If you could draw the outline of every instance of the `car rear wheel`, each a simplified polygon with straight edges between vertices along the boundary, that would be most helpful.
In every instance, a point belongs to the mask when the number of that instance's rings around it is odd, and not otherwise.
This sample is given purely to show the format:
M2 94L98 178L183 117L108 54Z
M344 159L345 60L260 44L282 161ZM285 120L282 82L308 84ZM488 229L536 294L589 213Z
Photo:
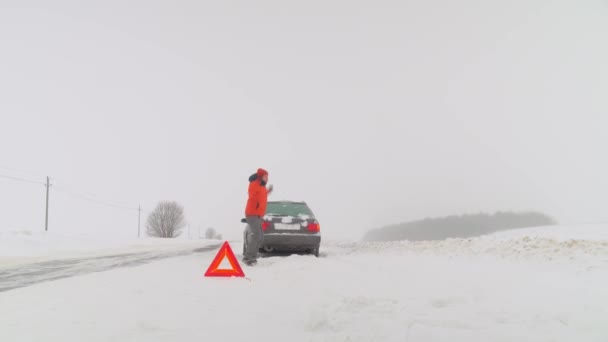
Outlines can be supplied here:
M315 257L319 257L319 247L315 248L311 251L311 254L315 256Z

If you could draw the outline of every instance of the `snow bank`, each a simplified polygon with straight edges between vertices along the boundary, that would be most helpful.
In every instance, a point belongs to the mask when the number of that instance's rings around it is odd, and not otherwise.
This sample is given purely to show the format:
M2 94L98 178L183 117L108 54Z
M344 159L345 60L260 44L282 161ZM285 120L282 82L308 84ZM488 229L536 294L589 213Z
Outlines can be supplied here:
M591 225L589 226L555 226L525 229L518 229L475 238L425 241L407 241L352 243L343 244L337 243L336 247L348 247L349 253L376 253L381 251L385 253L401 253L439 255L452 257L457 256L490 256L508 259L526 260L530 259L555 260L574 259L591 262L606 261L608 246L608 226L602 225Z
M116 253L133 252L141 252L159 250L185 249L214 244L218 245L219 241L211 240L163 239L155 238L125 239L120 237L66 234L61 234L49 232L10 231L8 232L0 232L0 266L13 265L18 263L42 261L43 260L73 257L96 256Z
M586 225L560 225L509 230L496 233L490 235L496 238L507 239L521 237L532 237L547 238L557 240L581 240L604 241L608 241L608 224L588 224Z
M263 258L255 268L244 267L247 279L204 278L204 272L216 253L184 256L141 266L85 275L0 293L1 340L14 342L47 340L67 342L94 341L278 341L387 342L400 341L461 342L482 341L505 342L608 342L608 246L602 245L607 240L543 236L521 232L518 236L491 236L478 239L435 242L377 244L333 243L323 245L324 257L296 256ZM553 245L565 243L557 252ZM598 247L590 253L588 244ZM239 253L241 248L233 244L234 251ZM535 257L519 257L521 253ZM570 239L578 242L569 246Z

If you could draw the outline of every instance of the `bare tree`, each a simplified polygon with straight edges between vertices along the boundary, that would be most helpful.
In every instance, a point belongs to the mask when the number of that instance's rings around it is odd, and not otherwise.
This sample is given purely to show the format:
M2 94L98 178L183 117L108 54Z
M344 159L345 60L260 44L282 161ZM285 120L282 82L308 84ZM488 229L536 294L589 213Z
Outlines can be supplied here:
M185 224L184 212L183 207L174 201L163 201L158 203L158 204L152 213L148 216L146 226L148 235L150 236L164 238L173 238L179 236Z

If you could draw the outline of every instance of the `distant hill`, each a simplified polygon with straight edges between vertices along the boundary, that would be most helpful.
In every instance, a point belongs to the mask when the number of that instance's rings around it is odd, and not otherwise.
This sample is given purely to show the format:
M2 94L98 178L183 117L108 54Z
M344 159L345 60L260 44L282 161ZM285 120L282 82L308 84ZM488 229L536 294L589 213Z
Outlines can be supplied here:
M372 230L367 233L364 238L365 241L385 241L408 240L414 241L429 240L442 240L448 238L464 238L473 237L500 231L519 228L553 225L557 223L554 219L542 213L536 212L499 212L492 214L481 213L477 214L458 215L435 218L427 218L423 220L409 222L392 225Z

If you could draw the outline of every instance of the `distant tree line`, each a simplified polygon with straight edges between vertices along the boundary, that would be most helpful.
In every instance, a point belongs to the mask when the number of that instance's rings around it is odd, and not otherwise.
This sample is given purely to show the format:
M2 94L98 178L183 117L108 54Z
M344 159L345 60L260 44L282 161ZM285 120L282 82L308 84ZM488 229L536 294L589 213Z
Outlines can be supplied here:
M220 240L222 239L222 235L217 233L217 231L212 227L211 227L207 229L205 233L205 238L207 239L216 240Z
M493 214L482 213L476 214L456 215L437 218L428 218L421 220L392 225L372 230L365 235L364 240L369 241L385 241L408 240L412 241L433 240L442 240L448 238L465 238L474 237L505 230L530 227L552 225L557 224L555 220L545 214L537 212L498 212Z

